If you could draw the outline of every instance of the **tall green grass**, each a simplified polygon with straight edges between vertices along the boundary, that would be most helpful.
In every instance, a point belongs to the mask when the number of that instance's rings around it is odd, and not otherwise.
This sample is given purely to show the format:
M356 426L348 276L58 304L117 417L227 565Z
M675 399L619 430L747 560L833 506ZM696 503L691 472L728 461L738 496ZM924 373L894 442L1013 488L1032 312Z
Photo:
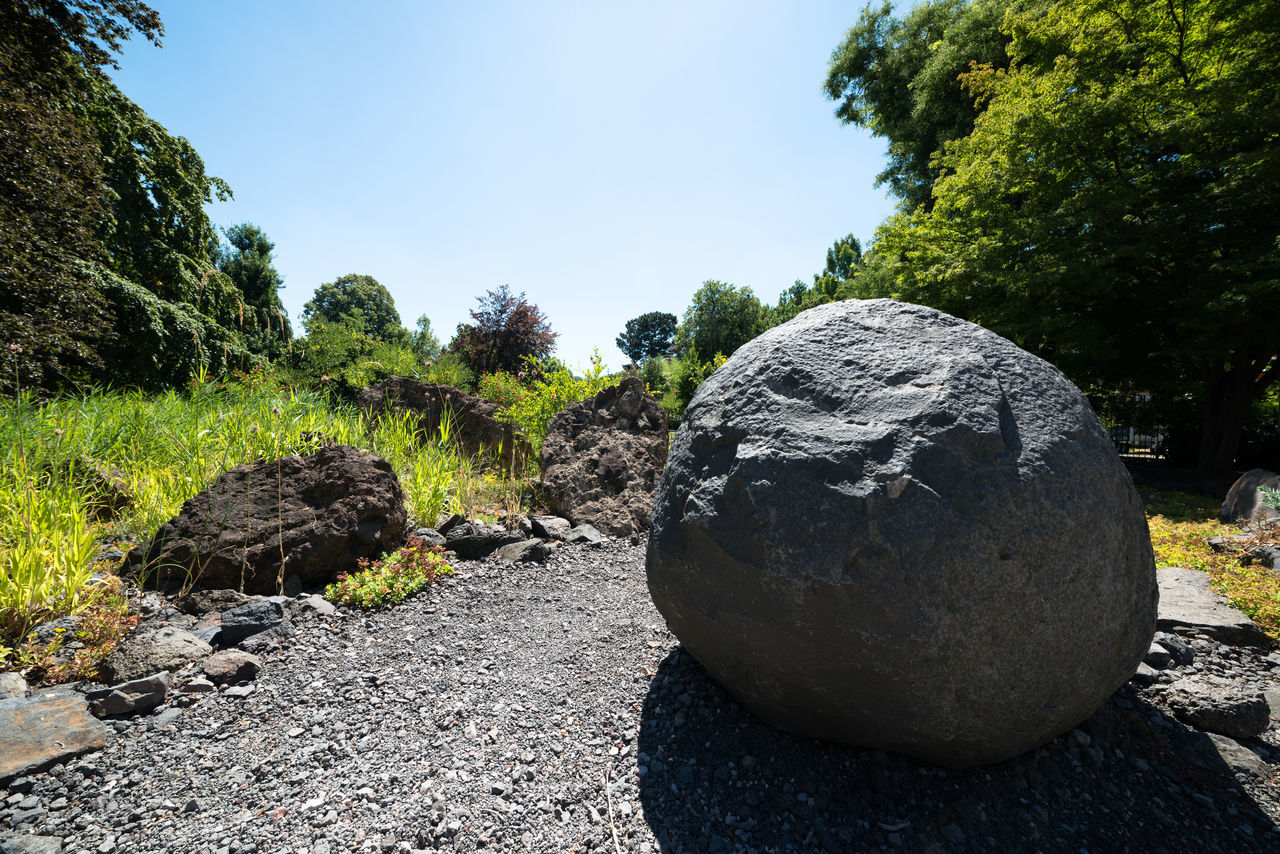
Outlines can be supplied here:
M290 388L255 376L234 382L203 382L186 391L156 395L103 391L42 403L24 395L0 403L0 656L38 622L76 611L87 602L85 588L97 543L109 535L145 539L227 469L249 462L313 452L326 443L349 444L387 458L402 483L411 520L431 525L441 513L475 512L512 502L521 482L487 472L459 454L447 426L434 436L424 436L411 416L389 412L372 429L355 408L332 402L324 394ZM133 498L119 516L95 523L102 493L79 458L119 469Z

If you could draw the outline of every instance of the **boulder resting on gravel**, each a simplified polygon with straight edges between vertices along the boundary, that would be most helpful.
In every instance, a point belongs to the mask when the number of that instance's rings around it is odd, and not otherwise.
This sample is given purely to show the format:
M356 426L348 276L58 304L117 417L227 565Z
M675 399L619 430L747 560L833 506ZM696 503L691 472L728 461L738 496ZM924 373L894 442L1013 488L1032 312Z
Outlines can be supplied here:
M617 536L648 530L654 493L667 457L668 427L665 411L646 391L642 379L629 375L617 385L602 390L592 398L569 406L551 420L541 452L543 494L551 510L578 525L589 524L608 535Z
M401 486L389 463L382 458L348 446L328 446L307 457L293 456L236 467L221 475L211 487L184 503L179 515L161 527L143 553L133 552L134 571L143 568L159 577L209 588L227 588L250 594L271 594L332 583L340 572L355 571L359 558L375 558L402 545L407 517Z
M804 736L888 750L954 768L996 762L1037 747L1086 719L1133 674L1150 646L1157 616L1155 568L1142 504L1104 429L1081 393L1055 368L981 327L931 309L885 300L839 302L811 309L743 346L702 385L685 413L656 496L646 566L651 596L673 632L716 680L751 711L768 722Z

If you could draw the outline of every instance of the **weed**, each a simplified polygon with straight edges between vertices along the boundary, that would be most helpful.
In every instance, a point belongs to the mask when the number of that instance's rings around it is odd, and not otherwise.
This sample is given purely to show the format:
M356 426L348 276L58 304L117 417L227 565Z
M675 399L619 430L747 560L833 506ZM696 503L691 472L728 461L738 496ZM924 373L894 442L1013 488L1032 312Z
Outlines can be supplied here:
M354 605L367 609L402 601L434 583L438 577L452 574L454 569L444 561L439 547L429 546L425 540L411 535L404 547L378 560L361 559L359 572L339 574L336 582L325 588L325 597L335 602Z

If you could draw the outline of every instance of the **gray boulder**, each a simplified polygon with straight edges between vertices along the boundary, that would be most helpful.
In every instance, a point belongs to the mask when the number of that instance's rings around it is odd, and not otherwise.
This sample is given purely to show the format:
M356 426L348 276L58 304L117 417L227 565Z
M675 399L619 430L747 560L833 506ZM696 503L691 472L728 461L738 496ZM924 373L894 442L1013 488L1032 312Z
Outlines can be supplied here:
M332 583L340 572L357 570L357 559L376 557L403 544L407 517L401 488L389 462L349 446L329 446L308 457L292 456L233 468L219 477L213 486L184 503L179 515L161 527L146 549L130 555L135 570L148 566L158 577L210 588L229 588L252 594L271 594Z
M541 453L543 495L552 511L577 525L590 524L607 535L616 536L648 530L654 493L667 458L668 426L665 412L655 399L647 394L642 379L630 376L584 401L571 405L551 419Z
M955 767L1000 761L1047 742L1090 716L1136 669L1151 645L1156 614L1155 568L1142 504L1099 421L1081 393L1053 367L983 328L927 308L885 300L838 302L809 310L742 347L701 386L686 412L656 496L646 570L652 598L673 632L718 682L761 719L805 736L894 751Z
M252 636L278 627L286 620L281 603L263 599L244 604L227 611L221 615L221 632L218 639L222 645L235 645Z
M511 563L540 563L546 560L550 552L549 548L542 539L532 539L509 544L498 549L494 554L497 559Z
M129 636L102 661L99 671L105 683L112 685L137 680L165 670L175 672L200 661L212 653L211 646L183 629L171 627L139 629Z
M1280 519L1280 511L1263 503L1260 487L1267 487L1280 490L1280 474L1260 468L1256 468L1244 473L1230 488L1220 510L1220 520L1225 523L1273 522Z

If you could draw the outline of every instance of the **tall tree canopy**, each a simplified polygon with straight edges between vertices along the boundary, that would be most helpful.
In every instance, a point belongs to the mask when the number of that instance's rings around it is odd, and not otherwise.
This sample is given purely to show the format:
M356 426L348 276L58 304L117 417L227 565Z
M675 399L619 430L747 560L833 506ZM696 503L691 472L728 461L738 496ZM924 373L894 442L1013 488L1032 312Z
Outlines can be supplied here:
M0 391L12 391L15 386L55 389L89 379L103 367L97 345L111 333L104 300L93 285L83 264L104 256L99 231L109 205L96 133L85 117L94 79L134 31L157 44L163 29L154 11L137 2L31 2L0 0L0 326L6 346L0 348Z
M675 315L665 312L649 312L626 322L623 333L617 337L615 343L631 362L638 365L655 356L665 356L670 354L678 322Z
M316 321L347 324L373 338L391 343L407 345L410 332L403 327L393 298L388 290L371 276L359 274L347 274L319 286L312 299L303 306L302 321L308 331Z
M225 274L239 291L245 306L243 329L249 351L274 360L282 354L292 337L292 329L278 293L284 281L274 266L272 253L275 246L260 228L250 223L240 223L224 230L228 245L216 247L215 254L218 269Z
M241 300L230 280L214 271L207 251L214 233L202 206L230 194L224 183L205 174L203 162L184 139L170 135L116 88L100 67L113 64L122 42L135 32L158 45L162 29L156 12L136 0L0 0L0 219L0 325L10 346L0 349L0 387L9 388L16 382L52 389L93 379L152 387L184 383L197 369L218 372L249 358L239 328Z
M526 356L541 360L551 355L557 334L552 331L546 318L536 305L526 301L524 292L513 294L505 284L477 299L480 307L470 312L473 322L459 325L449 350L457 354L469 368L479 376L500 371L517 372Z
M768 328L768 312L749 287L738 288L730 284L708 280L696 291L679 327L676 336L676 350L684 358L707 363L718 354L731 355L738 347L757 336Z
M965 75L964 83L986 106L971 134L950 144L935 164L943 176L933 185L934 208L899 213L880 227L876 248L889 269L881 291L975 320L1055 362L1082 386L1130 387L1170 396L1192 393L1202 409L1199 468L1207 473L1231 470L1248 404L1275 382L1280 351L1280 86L1280 5L1268 0L1187 0L1163 5L1137 0L1067 0L1036 14L1010 14L1004 21L1012 62L1007 69L984 65Z
M890 1L875 9L868 5L832 56L824 89L829 97L840 102L835 114L844 122L865 128L888 141L888 164L876 181L887 186L909 208L932 205L931 188L939 173L932 160L948 141L967 136L979 109L957 79L975 62L1000 67L1007 65L1006 46L1009 38L999 28L1010 0L924 0L899 19L894 17ZM1023 5L1043 5L1043 0L1024 0Z

